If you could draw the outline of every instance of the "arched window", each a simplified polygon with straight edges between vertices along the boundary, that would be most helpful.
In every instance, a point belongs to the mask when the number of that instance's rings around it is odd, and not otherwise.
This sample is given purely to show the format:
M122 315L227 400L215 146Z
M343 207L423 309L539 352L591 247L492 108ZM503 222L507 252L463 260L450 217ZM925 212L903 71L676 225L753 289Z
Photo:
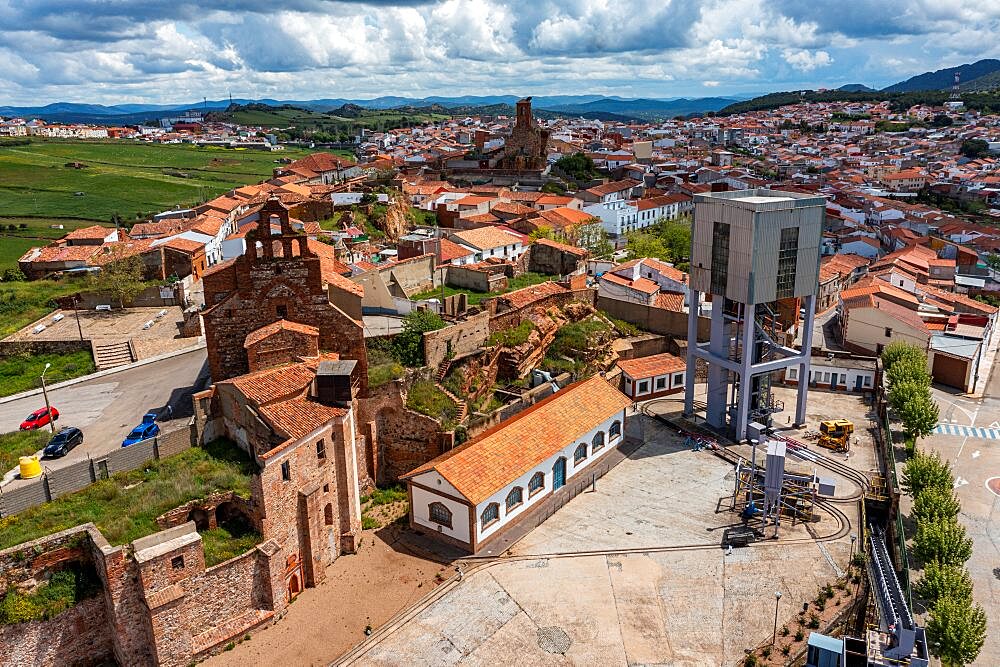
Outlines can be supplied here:
M609 430L609 438L613 439L621 436L621 422L617 420L614 421Z
M544 473L540 472L536 472L530 480L528 485L529 497L544 488Z
M587 450L587 446L584 442L576 448L574 456L574 464L578 464L586 459L588 455Z
M429 517L431 521L445 526L451 529L452 525L452 512L443 504L439 502L431 502L428 507Z
M506 499L506 511L509 512L513 509L522 504L523 500L523 487L517 486L510 491Z
M481 528L484 529L495 522L499 521L499 507L498 503L490 503L483 511L481 515Z
M596 452L601 449L605 446L605 436L603 432L599 432L594 435L592 442L592 452Z

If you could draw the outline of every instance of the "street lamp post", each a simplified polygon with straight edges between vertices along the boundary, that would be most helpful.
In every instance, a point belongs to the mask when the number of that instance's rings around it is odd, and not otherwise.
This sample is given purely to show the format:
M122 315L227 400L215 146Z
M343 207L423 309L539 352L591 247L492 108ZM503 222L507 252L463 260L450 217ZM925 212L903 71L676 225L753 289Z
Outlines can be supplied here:
M782 598L782 593L779 591L775 591L775 607L774 624L772 638L772 647L776 641L776 635L778 615L778 607L781 596Z
M53 434L55 433L54 422L52 418L52 412L47 393L47 389L45 383L45 374L52 364L46 363L41 376L41 384L49 422L50 429Z
M74 295L73 300L74 312L76 321L78 328L79 337L81 341L83 340L82 327L79 314L78 306L79 298Z
M849 563L849 570L853 565L853 559L855 547L855 544L858 538L857 534L851 534L850 537L851 545L851 549Z

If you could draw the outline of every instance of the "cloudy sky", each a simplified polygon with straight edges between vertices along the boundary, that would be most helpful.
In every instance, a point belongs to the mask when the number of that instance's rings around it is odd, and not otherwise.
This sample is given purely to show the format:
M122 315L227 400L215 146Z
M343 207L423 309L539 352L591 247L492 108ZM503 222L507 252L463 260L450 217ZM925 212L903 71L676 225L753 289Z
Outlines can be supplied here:
M1000 55L1000 0L447 0L443 1L219 0L0 0L0 104L180 102L227 97L300 99L477 94L603 94L637 97L709 96L862 83L880 87L925 71Z

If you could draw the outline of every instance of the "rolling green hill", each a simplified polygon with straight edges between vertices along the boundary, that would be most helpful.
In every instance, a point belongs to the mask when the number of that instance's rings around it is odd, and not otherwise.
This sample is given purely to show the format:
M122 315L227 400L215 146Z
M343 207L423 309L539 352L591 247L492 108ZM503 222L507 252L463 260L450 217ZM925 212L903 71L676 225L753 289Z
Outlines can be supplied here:
M792 91L773 93L730 105L719 111L717 115L729 115L774 109L783 106L805 102L874 102L889 101L894 111L901 112L915 105L939 106L949 99L950 92L929 90L900 93L872 92L853 92L832 90L818 91L809 91ZM987 112L1000 112L1000 90L963 93L962 99L968 109Z
M162 145L122 141L108 142L32 140L28 145L0 146L0 211L3 215L39 218L71 218L108 222L115 213L128 220L176 206L188 206L214 197L234 187L256 182L271 174L278 158L299 158L311 151L287 149L279 153L186 145ZM73 162L82 163L86 167L78 169L66 165Z
M254 103L245 105L234 104L225 110L208 114L208 120L278 129L279 136L286 139L312 139L316 141L348 141L362 128L381 131L433 122L449 118L452 114L443 109L424 109L406 108L383 110L366 109L348 104L327 112L321 112L288 105L272 106Z

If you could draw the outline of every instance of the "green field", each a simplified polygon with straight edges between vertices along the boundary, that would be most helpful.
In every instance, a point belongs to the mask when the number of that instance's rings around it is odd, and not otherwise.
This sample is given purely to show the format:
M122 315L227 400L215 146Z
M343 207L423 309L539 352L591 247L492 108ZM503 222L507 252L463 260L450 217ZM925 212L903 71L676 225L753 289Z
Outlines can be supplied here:
M87 278L64 278L60 280L40 280L29 282L0 282L0 338L6 337L51 312L56 306L54 298L74 294L89 287Z
M0 360L0 397L7 396L41 387L41 374L46 371L46 380L49 385L93 373L96 369L90 350L81 350L75 352L60 354L30 354L10 356ZM47 372L45 368L46 363L51 365Z
M387 130L405 126L410 126L447 119L449 115L423 111L399 109L382 110L356 109L356 115L346 116L336 115L335 110L326 113L291 107L277 107L257 108L261 105L251 105L232 112L217 112L210 117L246 125L285 129L294 128L308 136L309 133L319 132L331 135L356 132L362 127L374 130Z
M183 145L161 145L131 142L47 141L33 140L31 145L0 147L0 215L11 217L70 218L107 222L116 214L128 221L179 205L188 206L207 200L235 187L257 182L271 174L279 158L299 158L312 151L291 149L276 153ZM77 169L65 165L72 162L86 164L87 168Z

